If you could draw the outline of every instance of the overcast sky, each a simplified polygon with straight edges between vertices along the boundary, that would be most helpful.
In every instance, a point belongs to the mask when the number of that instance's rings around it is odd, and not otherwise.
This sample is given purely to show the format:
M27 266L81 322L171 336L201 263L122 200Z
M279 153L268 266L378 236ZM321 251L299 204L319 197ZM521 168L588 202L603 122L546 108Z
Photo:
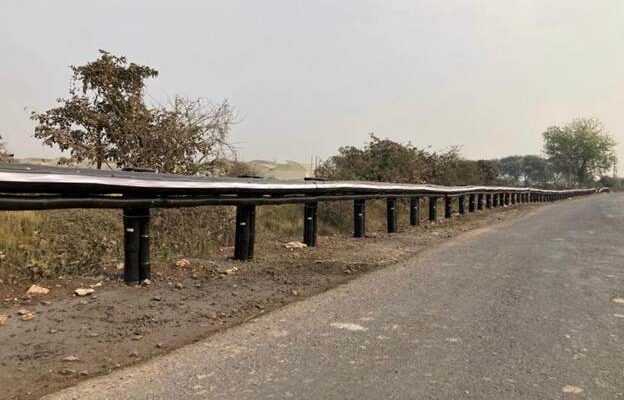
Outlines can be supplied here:
M66 95L70 76L68 66L94 60L101 48L158 69L161 76L149 82L149 99L159 103L176 94L218 100L228 98L244 119L231 133L243 159L290 159L308 163L312 155L325 158L344 145L362 145L370 132L399 141L441 149L458 144L468 158L487 158L541 152L541 134L548 125L564 123L577 116L598 117L619 142L618 157L624 161L624 0L316 0L128 1L66 1L0 0L0 132L18 157L55 155L32 138L33 126L24 107L44 110L53 105L56 98Z

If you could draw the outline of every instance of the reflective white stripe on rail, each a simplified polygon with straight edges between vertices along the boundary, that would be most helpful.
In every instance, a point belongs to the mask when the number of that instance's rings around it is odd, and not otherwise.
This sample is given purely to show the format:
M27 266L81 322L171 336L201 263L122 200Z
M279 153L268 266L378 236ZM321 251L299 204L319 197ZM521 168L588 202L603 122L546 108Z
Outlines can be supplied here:
M129 177L68 174L18 172L0 172L0 187L2 183L63 184L80 185L80 184L130 188L174 189L185 190L191 189L200 190L289 190L293 192L304 191L346 190L380 192L402 192L456 194L471 192L526 192L558 194L592 192L594 189L564 190L546 190L523 187L481 186L446 186L419 184L407 184L376 182L344 181L269 181L253 182L238 178L213 180L209 178L200 178L184 177L184 180L144 179Z

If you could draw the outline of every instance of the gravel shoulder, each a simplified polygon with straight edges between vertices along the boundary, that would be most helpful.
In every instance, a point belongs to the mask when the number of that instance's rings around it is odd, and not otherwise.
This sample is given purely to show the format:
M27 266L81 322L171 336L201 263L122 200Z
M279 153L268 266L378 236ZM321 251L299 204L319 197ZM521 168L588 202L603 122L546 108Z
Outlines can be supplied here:
M37 283L51 290L49 294L25 296L29 284L0 286L0 317L6 317L0 328L0 386L2 399L34 399L95 376L109 374L117 369L139 363L202 339L296 301L309 297L345 283L361 275L401 261L468 231L476 232L494 224L516 219L548 205L519 205L458 217L433 225L405 228L397 234L372 236L365 239L356 239L345 236L319 237L318 247L292 250L283 245L294 238L257 242L255 261L241 263L228 259L233 249L225 248L217 255L203 259L190 259L185 262L153 266L154 278L149 286L127 287L114 276L60 279ZM73 295L76 288L93 288L95 293L82 297ZM32 318L20 316L19 310L27 309Z

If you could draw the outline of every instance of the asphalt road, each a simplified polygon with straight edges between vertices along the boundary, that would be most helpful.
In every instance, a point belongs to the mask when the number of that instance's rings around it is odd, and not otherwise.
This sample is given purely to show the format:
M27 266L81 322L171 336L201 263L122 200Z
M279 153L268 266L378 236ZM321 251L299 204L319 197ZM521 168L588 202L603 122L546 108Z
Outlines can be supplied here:
M477 232L470 232L396 266L377 271L341 287L283 309L157 359L95 379L46 398L51 399L421 399L624 399L624 305L616 300L624 297L624 194L606 194L546 206L521 219Z

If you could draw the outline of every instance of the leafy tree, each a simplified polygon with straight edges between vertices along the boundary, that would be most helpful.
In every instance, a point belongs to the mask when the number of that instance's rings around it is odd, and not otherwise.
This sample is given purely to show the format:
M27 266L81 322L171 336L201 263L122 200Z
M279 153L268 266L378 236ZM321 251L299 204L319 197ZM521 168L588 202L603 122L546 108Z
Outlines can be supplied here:
M503 158L498 161L501 178L505 183L515 185L545 185L552 179L549 166L547 160L537 155L528 155L520 156L516 155Z
M542 157L535 155L527 155L523 157L523 166L522 170L523 176L523 181L525 185L544 185L548 183L552 180L552 172L548 160Z
M498 174L495 163L484 161L472 161L461 158L458 148L452 146L449 150L442 152L433 152L417 148L409 143L405 144L398 143L388 139L382 139L371 133L370 141L362 148L350 146L340 148L338 154L331 157L320 165L316 172L316 176L334 180L360 180L417 183L429 183L451 185L459 185L492 183Z
M511 178L514 183L519 183L523 175L524 159L522 156L510 156L501 159L498 161L499 167L499 172L504 176Z
M476 161L479 172L479 183L486 185L492 185L496 183L499 175L499 167L497 162L493 160L480 160Z
M611 168L616 164L615 147L616 143L614 139L606 133L601 123L596 119L583 119L576 119L562 127L556 126L549 127L543 134L545 142L544 151L552 165L553 172L560 175L571 185L580 185L588 183L594 180L595 176L603 173Z
M127 147L129 151L119 156L119 163L125 166L142 167L147 166L163 172L192 175L197 174L225 174L230 166L224 160L229 156L234 155L234 150L227 141L230 128L234 121L234 114L231 107L227 101L214 105L201 100L192 100L177 96L171 104L151 110L151 119L148 128L143 132L138 132L134 138L136 142Z
M71 66L73 73L68 99L58 99L58 106L41 113L33 112L30 117L38 123L34 135L50 146L58 146L61 151L70 151L70 157L61 159L61 163L72 164L87 161L99 169L105 164L111 167L144 167L166 172L185 174L207 174L222 173L226 170L222 159L234 152L227 140L231 126L234 122L234 112L227 101L214 105L205 101L178 97L170 104L153 108L147 106L144 99L145 81L158 75L158 71L150 67L128 62L125 57L113 55L105 51L100 51L100 58L81 66Z
M142 99L146 79L158 76L158 72L149 67L127 62L126 58L115 56L105 51L100 50L100 58L81 66L70 66L73 73L69 91L69 98L57 99L58 106L42 113L32 112L31 118L39 124L35 129L35 137L43 140L44 144L59 147L61 151L70 151L70 157L62 159L62 163L75 163L87 160L95 164L99 170L104 163L111 161L123 167L122 156L135 145L137 133L146 131L149 124L150 114Z

